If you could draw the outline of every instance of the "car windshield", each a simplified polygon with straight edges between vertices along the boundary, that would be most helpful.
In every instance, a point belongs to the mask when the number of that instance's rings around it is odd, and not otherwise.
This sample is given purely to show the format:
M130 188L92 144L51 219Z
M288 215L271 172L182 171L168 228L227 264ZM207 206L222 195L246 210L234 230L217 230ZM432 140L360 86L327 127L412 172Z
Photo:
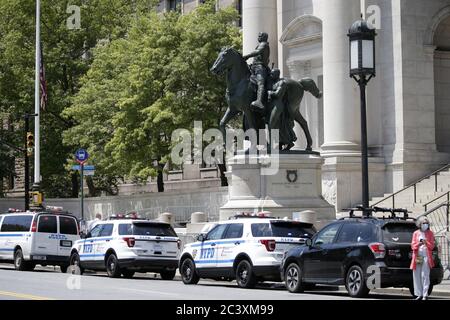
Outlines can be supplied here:
M252 224L252 235L255 237L283 237L300 238L311 237L317 232L311 224L307 224L295 222L273 221L270 223L260 223Z
M177 235L171 226L167 224L157 223L150 223L142 222L144 223L122 224L119 225L119 235L138 235L161 236L167 236L176 237Z
M416 224L410 223L388 223L382 228L383 232L383 237L384 241L390 242L401 243L411 243L413 233L417 230Z

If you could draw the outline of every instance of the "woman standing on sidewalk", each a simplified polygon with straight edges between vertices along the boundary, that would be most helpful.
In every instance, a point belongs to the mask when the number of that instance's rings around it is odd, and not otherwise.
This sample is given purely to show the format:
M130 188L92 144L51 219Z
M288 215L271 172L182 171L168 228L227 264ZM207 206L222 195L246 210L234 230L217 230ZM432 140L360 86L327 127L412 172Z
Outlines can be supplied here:
M430 284L430 271L434 266L434 261L432 256L432 252L435 246L434 234L430 229L429 221L426 217L418 220L419 230L415 231L412 238L411 248L413 252L411 265L410 267L413 271L414 294L417 297L416 300L428 300L428 292Z

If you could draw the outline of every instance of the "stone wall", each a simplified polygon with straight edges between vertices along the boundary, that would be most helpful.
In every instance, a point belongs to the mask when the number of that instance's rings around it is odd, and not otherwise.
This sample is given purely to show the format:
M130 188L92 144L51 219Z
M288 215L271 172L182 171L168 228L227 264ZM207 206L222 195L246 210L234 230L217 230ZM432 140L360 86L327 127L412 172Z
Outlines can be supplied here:
M186 191L178 191L159 193L155 193L127 196L105 197L86 198L84 205L85 218L89 220L93 218L96 213L101 213L103 217L119 213L123 213L131 211L136 211L141 215L150 219L154 219L158 217L160 213L169 212L175 214L175 222L187 222L193 212L205 212L208 216L208 220L212 221L218 220L220 207L224 205L228 196L228 192L226 187L210 188L206 190ZM45 204L47 205L62 206L66 210L80 217L80 199L46 199ZM24 200L21 198L0 199L0 212L4 212L11 208L16 208L23 209Z

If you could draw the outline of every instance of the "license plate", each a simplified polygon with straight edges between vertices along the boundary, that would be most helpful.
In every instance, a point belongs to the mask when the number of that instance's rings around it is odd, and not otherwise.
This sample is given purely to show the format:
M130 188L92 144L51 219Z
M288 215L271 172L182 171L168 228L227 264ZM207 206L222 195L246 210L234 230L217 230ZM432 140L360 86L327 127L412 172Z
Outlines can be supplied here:
M63 247L72 247L72 241L68 240L61 240L60 242L60 246Z
M162 246L160 245L154 245L154 251L162 251Z
M46 260L46 256L33 256L33 259L36 260Z

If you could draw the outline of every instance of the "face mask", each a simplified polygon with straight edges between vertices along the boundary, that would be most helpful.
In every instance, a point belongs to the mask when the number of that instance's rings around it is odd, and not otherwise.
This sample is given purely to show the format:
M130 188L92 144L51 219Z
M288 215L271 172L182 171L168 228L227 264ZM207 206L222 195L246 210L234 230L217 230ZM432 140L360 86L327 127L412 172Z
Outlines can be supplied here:
M423 231L427 231L429 228L429 224L422 224L421 229Z

